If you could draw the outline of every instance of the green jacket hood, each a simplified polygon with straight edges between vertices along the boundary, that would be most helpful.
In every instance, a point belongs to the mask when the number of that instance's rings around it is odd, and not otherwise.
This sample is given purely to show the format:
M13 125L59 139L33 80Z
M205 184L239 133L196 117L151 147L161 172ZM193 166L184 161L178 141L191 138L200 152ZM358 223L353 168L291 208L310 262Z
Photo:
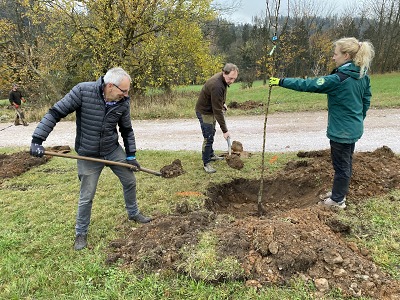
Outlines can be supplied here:
M355 79L359 79L360 77L360 67L355 65L354 62L350 61L352 62L347 62L339 67L337 68L338 72L340 72L349 76Z

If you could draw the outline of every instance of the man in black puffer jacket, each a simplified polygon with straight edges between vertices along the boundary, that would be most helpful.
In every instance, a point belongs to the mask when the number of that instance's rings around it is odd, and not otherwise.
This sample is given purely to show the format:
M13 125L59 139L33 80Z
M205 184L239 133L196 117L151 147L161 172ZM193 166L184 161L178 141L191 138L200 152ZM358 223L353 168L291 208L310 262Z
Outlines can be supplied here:
M128 95L131 79L128 73L119 67L108 70L106 74L95 82L85 82L77 84L66 96L55 104L42 119L33 133L30 154L37 157L42 157L45 151L42 144L59 121L72 112L76 112L76 127L75 150L79 155L121 162L126 162L132 165L132 169L139 170L140 166L136 159L136 149L134 132L131 124L130 109L130 99ZM102 163L83 160L77 160L78 175L80 182L80 194L75 228L76 234L74 248L79 251L87 246L87 236L90 220L92 204L100 175L105 165ZM117 175L123 187L124 198L129 220L147 224L151 219L141 214L137 206L136 193L136 180L132 171L125 167L117 166L110 166L111 170ZM125 152L119 143L117 124L124 144Z

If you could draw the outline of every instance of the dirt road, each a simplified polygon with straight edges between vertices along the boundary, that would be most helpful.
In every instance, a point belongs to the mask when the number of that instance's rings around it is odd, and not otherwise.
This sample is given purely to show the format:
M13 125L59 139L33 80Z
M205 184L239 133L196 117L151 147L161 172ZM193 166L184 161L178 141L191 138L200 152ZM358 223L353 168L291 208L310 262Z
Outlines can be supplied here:
M314 112L277 113L268 115L266 151L271 152L278 152L319 150L329 148L329 141L326 137L327 111ZM197 118L192 119L156 120L132 120L138 149L169 150L190 150L201 151L202 138ZM386 110L369 110L365 123L365 131L363 137L356 143L356 151L372 151L385 145L392 149L395 153L400 153L400 109L388 109ZM233 139L242 142L244 150L253 152L262 150L264 116L250 116L232 117L228 114L227 123ZM22 126L15 127L10 123L0 123L0 147L25 147L29 148L32 134L37 124L33 123L26 127ZM43 146L68 145L74 147L75 127L74 122L59 122ZM227 151L227 145L218 126L215 142L215 149L221 151Z

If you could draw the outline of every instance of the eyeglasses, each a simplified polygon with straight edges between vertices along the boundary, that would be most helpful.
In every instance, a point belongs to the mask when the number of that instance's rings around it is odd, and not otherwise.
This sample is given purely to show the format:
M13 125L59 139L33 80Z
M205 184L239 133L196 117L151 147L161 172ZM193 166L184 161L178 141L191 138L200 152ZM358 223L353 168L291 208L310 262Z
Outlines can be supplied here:
M113 87L114 86L120 90L123 94L127 94L129 92L129 88L128 90L122 90L120 87L113 83Z

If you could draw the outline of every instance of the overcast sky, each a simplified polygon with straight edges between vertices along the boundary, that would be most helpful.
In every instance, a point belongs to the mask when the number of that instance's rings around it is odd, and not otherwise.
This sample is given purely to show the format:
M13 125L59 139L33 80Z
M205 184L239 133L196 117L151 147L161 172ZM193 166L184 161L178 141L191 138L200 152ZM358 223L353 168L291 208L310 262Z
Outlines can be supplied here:
M231 11L227 14L223 15L224 18L235 23L252 23L252 16L260 16L265 15L266 5L266 0L214 0L213 3L219 6L221 5L230 7L232 3L235 3L240 7L234 11ZM351 7L355 8L354 7L358 1L356 0L309 0L314 1L320 5L323 5L323 8L329 7L333 9L340 15L342 11ZM281 1L281 8L287 6L287 2L288 1L285 0Z

